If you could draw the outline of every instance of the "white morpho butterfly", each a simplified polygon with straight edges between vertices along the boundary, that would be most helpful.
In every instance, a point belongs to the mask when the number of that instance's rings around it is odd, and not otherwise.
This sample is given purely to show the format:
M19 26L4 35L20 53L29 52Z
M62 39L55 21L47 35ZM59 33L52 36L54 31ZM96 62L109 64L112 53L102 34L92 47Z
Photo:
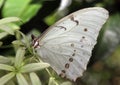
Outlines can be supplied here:
M77 11L65 17L57 22L52 26L47 29L40 37L36 38L34 36L32 44L37 52L37 53L41 58L43 61L49 63L53 69L57 72L57 74L64 78L71 79L69 80L75 81L78 77L82 76L84 71L85 71L93 49L96 43L97 37L102 26L106 21L109 16L108 11L103 8L99 7L90 7L92 8L87 8L80 10Z

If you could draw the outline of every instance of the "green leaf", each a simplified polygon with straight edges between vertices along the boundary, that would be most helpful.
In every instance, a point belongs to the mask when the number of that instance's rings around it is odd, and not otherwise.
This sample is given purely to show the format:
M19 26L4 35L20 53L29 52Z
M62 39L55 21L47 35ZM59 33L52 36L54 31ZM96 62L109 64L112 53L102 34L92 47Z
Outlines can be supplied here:
M28 83L25 78L21 73L20 73L16 74L16 75L18 82L19 85L28 85Z
M25 45L28 49L30 53L32 53L31 48L30 42L28 38L21 32L19 31L15 31L18 33L16 34L21 34L25 43Z
M1 64L6 63L12 62L11 61L11 59L0 55L0 63L3 63Z
M20 21L20 18L16 17L9 17L1 19L0 20L0 25L7 24L8 23Z
M9 26L5 25L1 25L0 28L0 30L7 32L9 34L14 35L14 30L12 30Z
M25 49L26 48L22 47L18 49L16 54L15 61L15 67L18 67L19 68L22 64L24 57L25 53Z
M65 81L67 82L63 82L62 84L59 85L71 85L73 84L69 81Z
M0 9L3 4L4 0L0 0Z
M24 46L24 43L21 42L21 40L14 40L12 43L14 47L15 51L19 48L21 47L19 46Z
M17 24L9 23L11 24L1 25L0 26L0 39L4 38L5 37L9 34L14 35L14 32L19 29L20 29L19 26L15 25Z
M50 76L49 84L47 85L59 85L55 80L55 78L51 77Z
M12 72L10 73L9 73L4 76L0 78L0 85L4 85L6 83L16 75Z
M40 79L39 81L39 77L35 74L37 73L32 72L31 74L30 72L30 77L32 84L33 85L42 85Z
M3 17L15 16L21 18L23 22L26 22L30 20L38 11L42 6L42 5L41 1L37 1L27 0L7 0L3 8L2 13Z
M31 72L41 70L50 66L48 63L30 63L32 64L28 64L26 65L21 67L21 72L25 73L26 72Z
M15 80L11 80L9 81L4 85L16 85L14 81Z
M48 16L44 19L45 23L48 23L46 24L51 25L55 23L58 18L58 17L59 16L54 13Z
M0 70L2 70L13 71L14 69L15 68L9 65L4 64L0 64Z
M1 39L8 35L9 34L5 32L1 32L0 35L0 39Z

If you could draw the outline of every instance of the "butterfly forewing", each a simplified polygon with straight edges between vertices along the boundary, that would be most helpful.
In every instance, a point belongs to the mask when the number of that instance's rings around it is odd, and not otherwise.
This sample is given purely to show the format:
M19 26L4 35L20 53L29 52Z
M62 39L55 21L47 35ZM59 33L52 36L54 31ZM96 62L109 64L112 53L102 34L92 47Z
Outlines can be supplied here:
M36 48L38 54L41 58L44 61L50 64L51 66L57 73L59 75L62 77L64 77L74 81L83 74L84 70L85 70L91 55L92 50L95 44L96 44L96 40L99 33L100 29L102 26L106 21L108 17L108 13L105 9L98 7L92 7L94 8L89 8L83 9L73 13L62 19L49 28L45 32L40 38L39 41L40 48Z

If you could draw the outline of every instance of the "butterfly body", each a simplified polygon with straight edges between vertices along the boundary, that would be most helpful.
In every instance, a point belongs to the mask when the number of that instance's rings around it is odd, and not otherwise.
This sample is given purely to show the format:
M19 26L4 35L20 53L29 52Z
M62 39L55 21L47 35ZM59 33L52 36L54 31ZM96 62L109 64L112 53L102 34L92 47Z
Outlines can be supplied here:
M57 74L64 78L67 78L74 81L79 77L82 76L84 71L85 71L93 49L95 44L100 30L102 26L106 21L108 17L108 11L100 7L94 7L92 8L88 8L80 10L69 15L55 23L55 24L47 29L37 41L37 45L36 48L35 48L38 54L44 62L46 62L50 64L53 69L57 72ZM35 41L33 42L36 43Z

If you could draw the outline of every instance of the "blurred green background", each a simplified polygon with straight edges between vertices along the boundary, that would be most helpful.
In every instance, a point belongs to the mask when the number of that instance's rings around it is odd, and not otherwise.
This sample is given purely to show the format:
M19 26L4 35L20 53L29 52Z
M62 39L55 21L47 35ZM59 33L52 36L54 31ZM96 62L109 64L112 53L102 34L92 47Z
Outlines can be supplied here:
M15 35L15 30L19 30L23 33L30 39L30 35L33 34L37 36L38 36L44 31L51 25L53 24L61 18L73 12L83 8L92 7L98 6L103 7L109 11L110 16L108 20L104 26L103 27L98 38L98 42L94 48L92 56L88 65L88 69L84 72L84 75L75 82L71 82L71 83L67 85L116 85L120 85L120 0L0 0L0 18L13 17L19 17L22 21L23 22L12 23L6 26L10 29L10 31L6 30L0 29L0 55L7 56L12 56L16 54L13 47L11 43L18 38L16 33ZM39 76L41 79L42 85L48 85L48 75L43 72L40 72L40 76ZM59 78L55 79L59 82L63 81L67 81ZM13 85L18 85L16 84L10 84Z

